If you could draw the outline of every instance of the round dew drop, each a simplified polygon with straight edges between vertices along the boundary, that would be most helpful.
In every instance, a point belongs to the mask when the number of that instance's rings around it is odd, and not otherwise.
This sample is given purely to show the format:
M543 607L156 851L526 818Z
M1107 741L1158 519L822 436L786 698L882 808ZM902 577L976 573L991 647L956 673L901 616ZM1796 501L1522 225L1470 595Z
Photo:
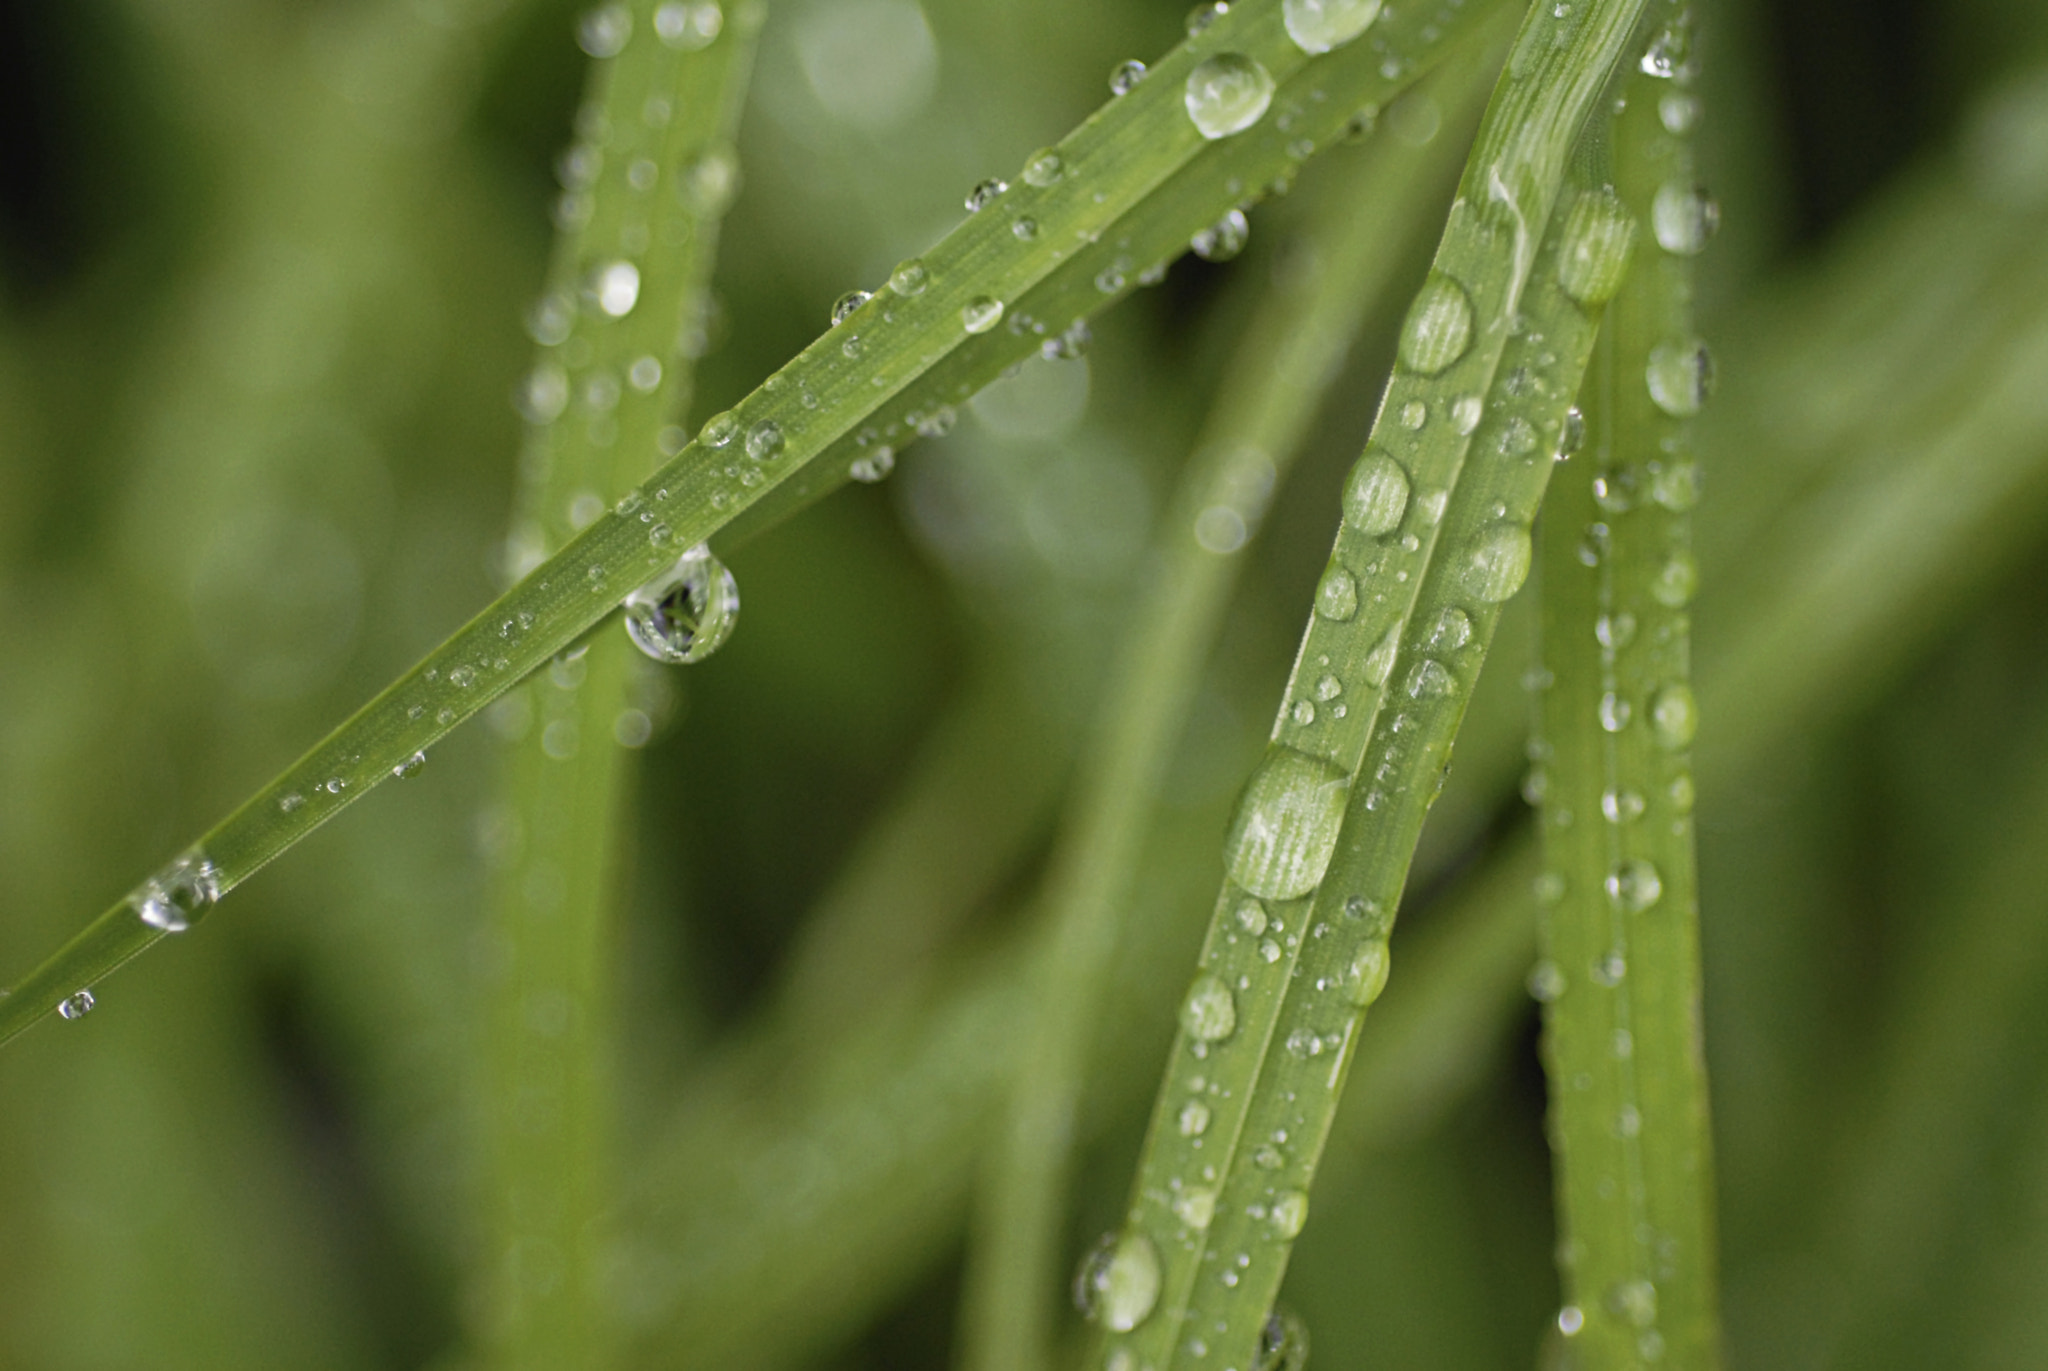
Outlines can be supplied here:
M773 420L764 419L756 424L748 431L745 444L747 454L752 460L762 463L771 462L781 455L785 447L785 438L780 425Z
M1136 87L1145 77L1147 69L1143 62L1134 59L1122 62L1113 68L1109 80L1109 86L1113 96L1123 96Z
M1205 139L1216 140L1242 131L1256 124L1270 106L1276 83L1264 67L1250 56L1233 52L1217 54L1203 60L1188 74L1183 99L1190 119Z
M1466 394L1455 399L1451 408L1452 428L1461 436L1467 436L1474 432L1483 416L1484 401L1477 394Z
M1211 1111L1207 1105L1197 1100L1192 1100L1183 1105L1177 1116L1178 1130L1183 1137L1197 1137L1205 1133L1211 1120Z
M201 849L194 846L146 881L128 900L143 924L168 933L182 932L198 921L220 898L222 891L222 874Z
M1157 1252L1150 1240L1141 1234L1107 1235L1084 1260L1073 1285L1076 1302L1086 1316L1113 1332L1130 1332L1151 1313L1160 1291L1161 1273Z
M964 199L965 208L971 213L980 211L1009 189L1008 184L1000 178L989 178L975 185Z
M1605 879L1604 888L1611 902L1619 909L1628 913L1641 912L1656 904L1663 893L1660 874L1650 862L1632 858L1615 867Z
M1695 735L1697 724L1697 708L1691 688L1682 682L1670 684L1658 692L1651 704L1650 720L1653 735L1658 744L1667 750L1678 751L1690 745Z
M1405 689L1410 697L1418 700L1443 698L1454 694L1457 688L1457 679L1442 663L1430 658L1423 658L1415 663L1406 680Z
M1691 601L1697 589L1698 573L1696 561L1689 553L1682 551L1673 554L1654 576L1650 587L1652 596L1661 604L1672 609L1682 608Z
M1720 215L1719 206L1703 188L1672 181L1661 187L1654 196L1651 210L1653 231L1660 246L1674 255L1691 256L1702 252L1718 227Z
M637 302L641 284L639 271L631 262L615 261L599 268L593 273L590 293L604 314L614 318L622 317L631 312Z
M1318 585L1316 596L1316 611L1324 617L1339 622L1348 621L1357 612L1358 598L1356 583L1350 574L1341 567L1332 566L1325 573Z
M1369 450L1354 467L1347 481L1344 497L1344 520L1354 530L1367 536L1380 537L1397 528L1406 512L1411 490L1407 472L1398 461L1383 452Z
M654 660L674 664L690 664L701 660L727 641L735 624L739 606L738 588L729 570L702 543L685 553L670 570L631 593L625 602L627 632L637 647Z
M1027 185L1042 189L1054 185L1064 177L1065 165L1060 153L1051 148L1045 148L1031 155L1023 167L1021 178Z
M834 304L831 311L831 322L835 327L849 317L871 298L871 292L857 289L843 294Z
M1184 1002L1181 1017L1183 1027L1190 1036L1202 1042L1214 1042L1226 1039L1235 1031L1237 1018L1234 997L1227 985L1214 974L1204 974L1194 981Z
M1252 895L1268 899L1292 899L1308 894L1319 885L1333 855L1348 797L1348 778L1338 766L1289 748L1273 748L1248 784L1240 800L1225 845L1226 866L1231 879Z
M962 310L962 320L967 333L980 334L989 331L1001 320L1005 308L1002 302L986 295L971 300Z
M1217 1196L1215 1190L1205 1187L1190 1187L1173 1201L1172 1208L1176 1216L1192 1230L1206 1230L1213 1220Z
M1711 355L1704 344L1695 338L1683 342L1663 344L1652 350L1646 369L1645 378L1651 397L1660 410L1674 417L1687 417L1698 413L1713 389L1714 373Z
M81 989L63 1000L58 1007L58 1012L61 1017L68 1021L81 1019L95 1007L96 1001L92 992L88 989Z
M699 440L708 447L722 448L728 445L739 432L738 417L730 410L715 415L706 421L699 435Z
M1304 1192L1297 1190L1290 1190L1279 1193L1269 1211L1275 1234L1283 1240L1290 1240L1298 1236L1305 1225L1308 1211L1308 1198Z
M1358 37L1380 13L1382 0L1284 0L1283 20L1288 33L1299 48L1312 55L1327 52Z
M1479 532L1470 544L1463 567L1463 583L1476 598L1491 604L1509 599L1524 583L1531 564L1533 549L1529 531L1520 525L1497 524Z
M913 258L900 263L891 273L888 283L891 290L898 295L906 298L918 296L928 287L930 278L928 270L919 259Z
M1568 213L1558 261L1558 280L1565 292L1582 305L1593 306L1605 303L1615 295L1624 280L1637 228L1633 217L1613 190L1603 188L1579 194Z
M1473 312L1465 290L1447 275L1433 272L1417 295L1402 326L1398 349L1401 362L1418 373L1433 375L1442 372L1464 355L1470 345L1473 328Z

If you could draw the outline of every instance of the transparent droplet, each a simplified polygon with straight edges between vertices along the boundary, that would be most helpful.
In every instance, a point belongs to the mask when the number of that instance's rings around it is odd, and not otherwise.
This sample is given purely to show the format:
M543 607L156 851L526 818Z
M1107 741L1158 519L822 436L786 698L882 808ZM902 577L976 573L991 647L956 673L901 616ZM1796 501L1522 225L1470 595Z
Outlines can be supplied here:
M1229 11L1227 0L1210 0L1210 2L1198 5L1189 12L1185 20L1185 31L1188 37L1194 37L1204 31L1218 18Z
M1698 413L1713 389L1714 371L1711 355L1705 345L1696 339L1660 345L1652 350L1645 373L1650 396L1660 409L1675 417L1686 417Z
M1699 470L1696 462L1688 459L1658 467L1653 473L1650 482L1650 496L1659 505L1673 512L1687 512L1697 504L1699 493Z
M198 921L220 898L222 891L222 874L201 848L195 845L144 882L129 898L129 903L144 924L168 933L182 932Z
M979 212L1009 189L1007 182L999 178L988 178L976 184L965 197L964 206L970 213Z
M1207 1187L1190 1187L1175 1198L1171 1206L1176 1216L1192 1230L1204 1230L1209 1227L1214 1217L1217 1194L1215 1190Z
M1313 702L1305 699L1296 702L1291 711L1291 716L1295 724L1300 727L1307 727L1315 722L1316 712Z
M1275 86L1273 78L1261 64L1245 54L1219 53L1204 59L1188 74L1183 99L1190 119L1205 139L1214 140L1238 133L1256 124L1270 106Z
M584 15L578 25L577 34L579 45L589 56L599 59L615 57L628 44L632 29L632 15L624 3L611 3L597 7Z
M991 297L981 296L970 301L962 310L962 321L967 332L971 334L984 333L993 328L1001 320L1005 308L1002 302Z
M891 273L888 284L893 292L902 297L914 297L922 293L929 285L929 272L920 259L912 258L899 263Z
M1475 627L1469 615L1457 607L1446 607L1429 626L1428 645L1432 650L1455 651L1468 645L1474 637Z
M1461 436L1470 435L1477 427L1483 415L1484 406L1481 397L1475 394L1465 394L1454 399L1450 412L1452 427Z
M1326 701L1333 700L1342 693L1342 682L1334 675L1325 674L1318 679L1315 685L1315 693L1318 699Z
M1237 1017L1234 997L1228 986L1214 974L1203 974L1194 981L1183 1004L1181 1022L1189 1036L1201 1042L1214 1042L1226 1039L1235 1031Z
M1346 989L1352 1002L1361 1007L1371 1005L1383 991L1389 977L1391 964L1389 946L1384 940L1374 939L1365 944L1353 960L1347 974Z
M736 152L726 147L718 147L707 151L683 169L677 180L677 194L681 202L700 218L710 219L722 214L731 204L739 192L741 176Z
M1225 860L1231 879L1250 894L1268 899L1292 899L1312 892L1321 881L1334 852L1347 799L1348 776L1335 765L1289 748L1277 747L1270 750L1240 798L1225 845Z
M1615 988L1626 978L1627 968L1625 959L1617 953L1611 952L1592 965L1590 972L1591 979L1597 984L1605 988Z
M1567 218L1558 258L1558 281L1567 294L1584 306L1596 306L1614 297L1624 280L1635 237L1637 223L1614 191L1603 188L1582 193L1574 201Z
M1369 449L1354 467L1347 481L1344 496L1344 520L1355 531L1368 536L1382 536L1398 527L1407 510L1411 489L1407 472L1399 462L1382 451Z
M1151 1313L1160 1291L1161 1271L1155 1247L1142 1233L1107 1234L1084 1259L1074 1283L1075 1302L1086 1316L1113 1332L1130 1332Z
M1656 694L1651 705L1650 721L1654 738L1661 747L1674 751L1681 750L1691 745L1697 729L1697 709L1692 690L1681 682L1667 685Z
M1211 1120L1211 1111L1207 1105L1198 1100L1191 1100L1183 1105L1177 1116L1177 1124L1180 1134L1184 1137L1197 1137L1206 1132Z
M1533 549L1529 531L1520 525L1503 523L1489 526L1476 534L1468 548L1461 568L1463 585L1480 601L1498 603L1510 598L1524 583L1531 564Z
M887 477L893 470L896 458L894 449L887 445L880 445L866 452L852 462L849 468L849 474L853 480L868 484L878 483Z
M1584 1313L1578 1306L1567 1304L1559 1310L1556 1321L1559 1332L1566 1337L1574 1337L1583 1330L1585 1321Z
M1627 699L1613 692L1608 692L1600 698L1596 712L1601 728L1608 733L1617 733L1625 729L1632 717L1632 707Z
M1284 0L1283 18L1288 34L1303 51L1313 55L1326 52L1351 41L1364 31L1380 13L1382 0Z
M768 463L779 457L785 449L785 437L779 424L771 419L764 419L754 424L747 432L745 447L748 457L757 462Z
M1426 403L1418 400L1411 400L1404 404L1399 414L1399 420L1403 427L1411 431L1418 431L1424 427L1427 421L1428 411Z
M1029 186L1042 189L1056 184L1063 178L1065 171L1064 160L1056 149L1044 148L1028 157L1021 172L1021 179Z
M1640 818L1647 805L1642 795L1634 791L1623 789L1609 789L1601 796L1601 807L1603 815L1609 822L1617 825L1631 823Z
M96 1001L92 992L88 989L81 989L63 1000L58 1006L58 1013L65 1020L77 1020L82 1018L94 1008Z
M1634 913L1647 909L1657 903L1663 891L1660 875L1652 863L1639 859L1631 859L1616 866L1605 879L1604 887L1611 902L1625 912Z
M1473 327L1473 315L1469 299L1462 287L1448 276L1433 271L1418 294L1403 323L1398 350L1401 361L1412 370L1429 375L1440 373L1464 355L1470 344Z
M1702 187L1672 181L1659 188L1652 201L1653 231L1661 247L1675 255L1692 256L1702 252L1718 227L1721 212L1717 203Z
M1013 222L1011 229L1013 235L1021 241L1033 241L1039 233L1037 221L1029 216L1022 216Z
M622 317L631 312L637 302L641 285L639 269L631 262L620 260L603 265L594 271L591 278L590 294L604 314L614 318Z
M1575 405L1568 408L1560 430L1557 454L1558 460L1567 460L1583 446L1586 428L1583 412Z
M1123 96L1136 87L1145 77L1147 70L1146 65L1141 61L1131 59L1120 63L1112 69L1109 79L1109 87L1113 96Z
M699 434L699 440L708 447L722 448L728 445L739 432L739 420L732 411L725 411L711 417L704 425Z
M834 304L831 311L831 322L835 327L849 317L871 298L871 292L857 289L843 294Z
M702 660L726 641L736 621L739 604L737 585L728 569L702 543L682 555L671 569L634 591L625 601L626 627L634 643L651 658L665 663L686 664Z
M420 773L426 762L426 754L423 750L416 752L391 768L395 779L408 779Z
M1445 697L1455 693L1457 686L1456 676L1441 663L1431 658L1423 658L1412 665L1405 684L1406 693L1412 698L1420 700Z
M1349 620L1357 611L1358 595L1355 581L1349 573L1341 567L1332 565L1325 573L1319 582L1316 593L1316 611L1324 617L1340 622Z
M1638 65L1644 74L1660 79L1672 79L1690 75L1688 64L1692 39L1689 26L1682 22L1661 30L1648 46Z
M1226 261L1240 254L1248 242L1249 230L1248 220L1241 210L1233 208L1214 224L1195 233L1190 240L1191 250L1200 258L1214 262Z
M1308 1196L1300 1190L1288 1190L1280 1193L1274 1200L1269 1210L1270 1220L1277 1236L1284 1240L1290 1240L1298 1236L1304 1227L1308 1213Z
M1310 1350L1308 1329L1301 1319L1289 1311L1277 1309L1267 1317L1250 1371L1306 1371Z

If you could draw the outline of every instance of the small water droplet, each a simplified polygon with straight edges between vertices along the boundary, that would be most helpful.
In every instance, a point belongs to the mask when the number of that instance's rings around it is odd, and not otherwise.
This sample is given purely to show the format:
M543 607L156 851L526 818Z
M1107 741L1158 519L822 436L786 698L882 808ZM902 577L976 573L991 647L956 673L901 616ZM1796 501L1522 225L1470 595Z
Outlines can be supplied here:
M1597 716L1602 730L1611 733L1618 733L1626 728L1632 717L1632 706L1626 698L1610 691L1602 696L1597 707Z
M1619 985L1626 977L1627 968L1625 959L1617 953L1611 952L1591 966L1590 974L1595 983L1610 989Z
M1029 216L1021 216L1011 224L1012 235L1021 241L1031 241L1036 239L1039 231L1037 221Z
M1450 411L1452 425L1455 431L1462 436L1469 435L1476 429L1483 415L1483 400L1477 394L1467 394L1455 398Z
M716 414L707 420L700 432L699 439L705 445L714 448L722 448L728 445L739 432L739 420L731 410Z
M730 572L701 544L682 555L671 569L634 591L625 601L627 631L635 644L652 659L666 663L683 664L698 662L722 645L734 627L739 605L737 586Z
M1216 1191L1206 1187L1190 1187L1177 1196L1172 1204L1173 1213L1188 1227L1197 1231L1207 1229L1213 1220L1217 1196Z
M1567 1304L1559 1310L1556 1321L1559 1332L1566 1337L1574 1337L1583 1330L1585 1319L1583 1311L1576 1305Z
M1600 645L1612 651L1621 649L1633 640L1637 631L1637 622L1634 615L1624 610L1616 614L1599 616L1596 620L1594 630L1596 639Z
M848 318L872 297L871 292L857 289L846 292L835 301L831 311L831 324L836 326Z
M1671 751L1682 750L1691 744L1697 729L1697 709L1692 691L1686 684L1679 682L1665 686L1652 700L1650 719L1653 735L1660 746Z
M1286 747L1272 748L1252 778L1238 804L1223 851L1230 876L1244 891L1268 899L1292 899L1312 892L1321 881L1334 851L1347 799L1348 776L1333 764Z
M1645 378L1652 399L1661 410L1675 418L1697 414L1713 391L1715 375L1711 354L1703 343L1695 338L1679 342L1662 344L1652 350L1646 369Z
M1065 174L1065 164L1060 152L1051 148L1043 148L1026 159L1021 175L1022 179L1027 185L1041 189L1049 187L1059 182Z
M1660 603L1672 609L1682 608L1690 602L1697 590L1698 574L1696 561L1688 552L1680 551L1673 554L1656 573L1651 582L1651 595Z
M1300 727L1306 727L1314 723L1316 716L1315 706L1311 701L1304 699L1296 702L1290 711L1290 715L1294 723Z
M1413 302L1402 327L1398 349L1400 360L1410 369L1429 376L1440 373L1456 362L1469 348L1473 327L1473 314L1467 294L1458 283L1440 272L1432 272Z
M1141 1233L1107 1234L1083 1260L1074 1284L1074 1299L1084 1315L1113 1332L1130 1332L1151 1313L1160 1291L1161 1273L1157 1252L1150 1240Z
M780 425L772 419L764 419L753 425L748 431L745 444L747 456L758 463L768 463L780 456L785 448L785 438Z
M901 297L909 298L922 294L930 282L929 272L920 259L912 258L899 263L891 273L888 283L891 290Z
M95 1007L96 1000L90 989L81 989L63 1000L58 1006L58 1013L65 1020L74 1021L82 1018Z
M1404 687L1411 698L1420 700L1448 697L1457 691L1457 681L1455 675L1441 663L1431 658L1424 658L1417 661L1410 670Z
M1333 700L1342 693L1342 682L1334 675L1326 674L1318 678L1315 684L1315 693L1318 699L1325 701Z
M853 480L869 484L878 483L887 477L894 468L896 458L894 450L890 445L879 445L854 460L849 466L849 474Z
M1704 188L1679 182L1672 182L1660 187L1653 199L1652 216L1653 231L1660 245L1667 251L1677 255L1692 256L1702 252L1719 226L1720 207Z
M1631 823L1640 818L1646 806L1643 796L1634 791L1622 789L1609 789L1603 793L1601 800L1602 813L1609 822L1617 825Z
M1398 641L1399 629L1397 625L1385 634L1368 655L1362 665L1364 674L1369 684L1375 687L1383 686L1390 675L1398 653Z
M1577 302L1588 307L1603 304L1614 296L1624 281L1635 238L1636 222L1624 204L1611 189L1602 188L1579 194L1570 209L1560 247L1557 269L1559 285Z
M423 749L416 752L393 767L392 774L396 779L408 779L418 774L423 768L427 759Z
M1381 0L1284 0L1283 20L1289 36L1303 51L1312 55L1323 53L1356 39L1381 12Z
M1001 320L1004 312L1003 302L987 296L980 296L970 301L962 310L962 320L967 333L980 334L989 331Z
M1195 233L1190 240L1190 248L1199 258L1214 262L1227 261L1240 254L1248 242L1249 230L1248 220L1241 210L1233 208L1214 224Z
M1216 140L1242 131L1256 124L1269 108L1276 84L1270 74L1260 63L1243 53L1219 53L1204 59L1189 73L1184 90L1184 105L1191 120L1205 139Z
M1181 1022L1189 1036L1203 1042L1215 1042L1228 1038L1235 1030L1237 1018L1234 996L1226 984L1216 975L1205 974L1195 978L1182 1007Z
M976 213L985 208L1009 189L1007 182L999 178L988 178L976 184L964 199L965 208L971 213Z
M1228 12L1230 7L1226 0L1210 0L1209 3L1199 4L1188 13L1185 20L1185 33L1191 38L1206 30L1215 20Z
M1427 405L1419 400L1411 400L1404 404L1398 417L1403 427L1411 431L1418 431L1424 427L1427 421L1428 412Z
M1120 63L1112 69L1109 79L1109 87L1113 96L1121 97L1136 87L1144 78L1147 72L1146 64L1133 58Z

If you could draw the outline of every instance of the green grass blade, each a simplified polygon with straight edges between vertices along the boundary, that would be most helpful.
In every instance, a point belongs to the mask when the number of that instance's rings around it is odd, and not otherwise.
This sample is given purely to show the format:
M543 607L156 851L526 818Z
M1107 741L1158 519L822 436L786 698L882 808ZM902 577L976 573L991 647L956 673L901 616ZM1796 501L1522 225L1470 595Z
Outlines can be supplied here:
M480 1323L495 1366L600 1368L615 1363L614 1323L601 1312L601 1268L616 1183L612 1170L616 1028L611 1010L621 811L632 770L625 742L644 741L645 717L629 714L634 674L649 669L629 644L610 634L518 689L527 735L508 749L496 821L517 836L494 876L490 967L482 985L488 1145L484 1280L490 1312ZM537 561L646 476L662 429L680 418L691 391L692 360L679 342L708 287L724 198L704 184L734 176L731 150L764 7L745 5L706 36L697 16L721 12L640 4L608 11L663 40L633 44L596 65L568 166L598 169L573 181L560 204L565 225L533 327L544 346L527 393L530 431L511 548ZM573 303L602 263L629 258L641 240L673 246L645 256L634 310L617 320ZM551 420L534 405L571 397Z
M1021 184L996 197L881 293L827 333L569 543L203 837L187 863L156 874L24 979L0 1007L2 1042L153 944L167 930L136 915L164 887L185 912L169 921L187 926L216 900L603 620L627 594L786 485L788 502L810 497L796 476L827 454L853 454L875 444L905 441L932 417L918 382L935 371L963 397L1032 346L1020 305L1085 247L1109 244L1119 260L1150 242L1164 240L1161 260L1248 195L1289 176L1299 160L1340 132L1354 110L1393 98L1473 30L1490 10L1481 5L1401 12L1376 29L1373 38L1312 59L1287 36L1276 4L1242 4L1163 58L1147 79L1082 124ZM1235 136L1211 142L1191 122L1185 92L1203 62L1229 53L1257 60L1276 84L1274 113ZM631 260L600 263L583 307L620 319L633 312L641 276ZM1104 303L1143 270L1134 255L1115 273L1096 277Z
M1127 1226L1092 1277L1112 1364L1175 1366L1216 1353L1226 1365L1252 1362L1296 1233L1363 1009L1385 984L1387 931L1426 810L1500 608L1528 571L1531 520L1593 336L1593 313L1618 282L1630 241L1608 196L1579 194L1546 237L1572 148L1641 12L1624 4L1529 18L1519 36L1470 160L1431 275L1403 326L1399 361L1368 447L1347 487L1345 518L1266 758L1248 786L1224 852L1230 877L1220 897L1155 1109Z

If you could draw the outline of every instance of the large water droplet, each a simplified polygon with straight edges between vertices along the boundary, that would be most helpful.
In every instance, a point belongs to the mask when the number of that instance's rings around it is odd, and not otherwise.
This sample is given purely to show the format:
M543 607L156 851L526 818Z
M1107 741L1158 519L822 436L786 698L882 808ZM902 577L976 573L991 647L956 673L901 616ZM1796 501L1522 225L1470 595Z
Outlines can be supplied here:
M222 890L222 874L201 848L196 846L189 849L143 883L128 899L142 923L168 933L182 932L198 921L219 900Z
M1194 981L1183 1004L1181 1018L1182 1024L1189 1036L1203 1042L1215 1042L1228 1038L1236 1028L1237 1017L1234 997L1228 986L1214 974L1203 974Z
M1301 49L1310 54L1320 54L1351 41L1364 31L1380 13L1382 0L1284 0L1283 21L1290 36Z
M1344 494L1344 519L1355 531L1368 536L1381 536L1397 528L1406 512L1411 488L1407 473L1400 463L1384 452L1369 449L1352 470Z
M967 332L971 334L984 333L993 328L1001 320L1005 308L1002 302L988 296L980 296L970 301L962 310L962 321Z
M1347 776L1336 765L1281 746L1270 750L1240 799L1224 849L1230 878L1251 894L1270 899L1293 899L1312 892L1321 881L1335 849L1347 799Z
M66 1020L77 1020L82 1018L94 1008L96 1001L92 992L88 989L81 989L63 1000L58 1007L58 1014Z
M1473 326L1473 312L1465 290L1447 275L1433 272L1417 295L1403 324L1398 349L1401 361L1412 370L1431 375L1442 372L1464 355L1470 344Z
M1269 107L1276 84L1265 68L1249 56L1235 52L1217 54L1203 60L1188 74L1183 97L1189 117L1205 139L1216 140L1242 131L1257 123Z
M1604 303L1615 295L1625 278L1636 232L1635 220L1615 192L1604 188L1583 193L1575 199L1566 221L1558 262L1558 280L1566 293L1583 305L1592 306Z
M726 641L736 621L739 604L737 585L728 569L701 544L684 553L671 569L634 591L625 601L626 627L634 643L651 658L665 663L686 664L702 660Z
M1150 1314L1159 1294L1161 1274L1156 1248L1143 1234L1108 1235L1086 1256L1075 1278L1074 1297L1083 1314L1114 1332L1131 1332Z
M1479 531L1468 547L1462 570L1463 583L1477 599L1490 603L1498 603L1511 597L1524 583L1531 564L1533 549L1529 530L1517 524L1496 524Z
M1652 221L1654 233L1661 247L1673 254L1687 256L1697 255L1704 249L1718 227L1720 216L1719 206L1703 188L1672 181L1659 188L1652 202Z
M1661 410L1675 417L1687 417L1698 413L1713 389L1714 373L1711 355L1704 344L1695 338L1680 342L1664 344L1652 349L1645 375L1651 397Z

